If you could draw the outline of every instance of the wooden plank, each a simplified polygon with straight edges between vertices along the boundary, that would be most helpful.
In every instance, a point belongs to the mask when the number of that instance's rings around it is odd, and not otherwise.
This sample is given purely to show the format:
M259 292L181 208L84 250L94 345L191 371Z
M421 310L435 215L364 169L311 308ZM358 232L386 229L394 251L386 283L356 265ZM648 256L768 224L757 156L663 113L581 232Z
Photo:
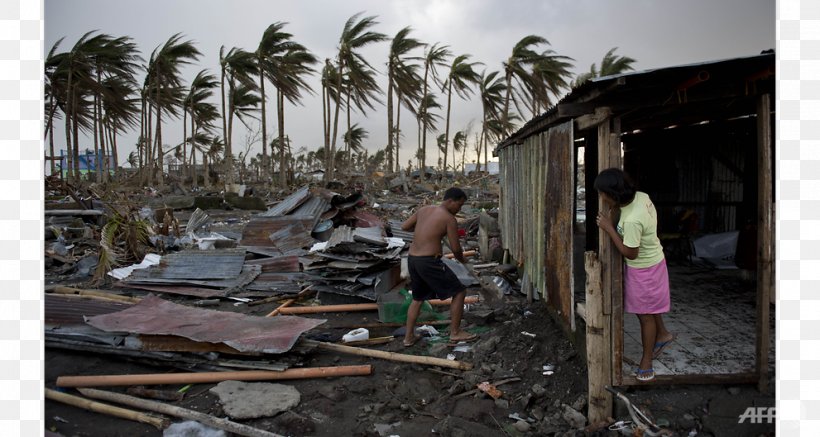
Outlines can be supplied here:
M758 173L758 239L757 276L757 317L756 370L758 374L758 390L763 393L768 393L768 364L770 331L769 326L770 311L769 307L773 276L773 260L772 245L773 235L771 231L773 223L772 174L772 141L771 114L771 98L769 94L763 94L758 98L757 113Z
M101 216L105 214L105 212L101 210L91 209L86 210L44 210L44 216Z
M613 266L610 270L611 293L612 355L613 363L618 363L623 360L623 324L624 320L623 305L623 259L620 253L612 246L609 263ZM616 117L611 120L611 127L609 137L608 159L610 167L622 168L620 137L621 133L621 122L620 117ZM613 364L613 380L620 383L622 377L621 366L617 367Z
M595 252L589 251L584 253L586 277L586 285L585 289L587 317L586 330L586 343L588 374L588 418L591 424L604 420L612 416L612 396L604 387L611 385L611 360L609 356L610 346L610 316L603 312L604 297L601 280L601 264Z
M594 113L581 116L575 119L575 126L579 131L589 129L603 124L609 120L612 114L611 108L606 107L596 107Z

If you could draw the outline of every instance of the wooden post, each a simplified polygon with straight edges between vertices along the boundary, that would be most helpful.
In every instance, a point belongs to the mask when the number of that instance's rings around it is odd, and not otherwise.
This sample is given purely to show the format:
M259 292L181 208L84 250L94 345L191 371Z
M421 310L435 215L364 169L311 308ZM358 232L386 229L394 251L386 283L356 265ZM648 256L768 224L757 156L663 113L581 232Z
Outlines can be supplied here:
M604 314L604 296L602 292L601 273L601 264L594 251L586 251L585 256L586 286L586 305L585 309L586 327L586 343L588 374L588 419L590 423L605 421L612 416L612 395L604 388L611 384L611 368L612 362L610 356L610 315Z
M773 238L772 227L773 202L772 195L772 156L771 105L771 98L769 94L764 94L759 97L757 108L758 181L758 239L757 274L757 310L756 369L758 376L758 390L763 393L768 393L768 362L770 335L769 327L770 309L770 295L772 291L773 265L772 242Z
M599 260L601 264L601 282L603 298L603 313L611 316L606 335L609 340L610 362L611 378L613 385L620 385L622 380L623 322L622 299L622 268L623 264L622 257L604 231L599 230ZM618 168L622 167L620 147L620 119L616 117L607 119L598 125L598 171L613 167ZM598 204L599 211L609 211L599 195Z

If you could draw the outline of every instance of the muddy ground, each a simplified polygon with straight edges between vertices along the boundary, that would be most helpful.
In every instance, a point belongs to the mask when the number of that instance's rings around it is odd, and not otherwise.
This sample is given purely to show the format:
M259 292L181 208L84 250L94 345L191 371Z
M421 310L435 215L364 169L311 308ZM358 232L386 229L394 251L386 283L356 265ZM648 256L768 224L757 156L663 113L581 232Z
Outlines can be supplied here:
M575 432L570 424L572 414L565 405L586 415L586 373L584 361L546 313L541 302L527 303L523 297L509 296L505 307L485 316L481 305L473 306L466 315L465 326L481 336L469 352L455 352L444 343L426 339L409 348L403 348L400 337L389 344L373 348L395 352L444 357L453 352L458 360L474 363L474 370L462 371L316 351L295 359L306 367L373 364L373 374L366 376L284 381L301 393L301 403L291 410L270 418L240 421L255 427L290 436L401 436L444 435L459 436L544 435L615 435L603 431L595 433ZM758 426L748 432L726 420L721 423L710 422L710 403L761 397L754 387L682 386L641 388L626 391L632 400L678 435L765 435L767 430ZM67 436L159 436L162 432L150 426L98 414L46 400L45 413L46 429ZM176 371L167 367L156 367L108 356L48 349L45 355L45 386L53 388L57 377L63 375L162 373ZM308 336L325 340L339 338L357 324L377 322L377 314L373 313L324 314L327 323L309 332ZM184 400L172 404L225 418L217 397L208 391L214 384L198 384L189 389ZM510 379L514 381L498 386L504 395L496 401L484 394L459 396L484 381L497 382ZM273 310L273 304L255 307L250 313L261 316ZM390 336L395 328L371 329L371 336ZM629 419L625 409L616 404L617 418ZM509 418L512 413L533 422L528 424ZM544 375L544 365L554 365L553 375ZM182 385L155 387L161 389L180 389ZM237 310L231 303L223 304L225 310Z
M381 350L444 358L453 353L457 360L472 363L473 370L463 371L313 350L302 354L291 351L280 358L293 367L309 367L372 364L373 372L368 376L280 381L297 389L302 396L298 406L272 417L238 421L251 426L288 436L480 436L621 435L615 431L593 430L583 421L586 414L587 380L585 360L547 313L544 302L529 302L515 290L492 308L486 303L470 305L462 326L480 335L467 352L456 352L441 339L425 339L405 349L399 336L388 344L367 347ZM753 401L758 405L773 404L773 394L762 395L752 386L702 386L636 387L622 390L671 435L692 436L743 436L774 435L774 424L738 424L736 409ZM45 404L45 429L64 436L158 436L164 434L151 426L116 418L47 400ZM156 366L115 356L48 348L45 352L45 387L55 388L56 377L66 375L132 374L178 372L169 366ZM348 313L331 313L303 316L328 319L326 323L308 332L304 337L337 342L343 335L358 325L379 323L376 311ZM217 396L208 391L215 384L196 384L189 389L183 399L172 404L220 417L226 416ZM264 316L276 308L278 302L251 307L223 301L217 309ZM503 395L495 400L483 392L471 393L484 380L497 385ZM370 337L392 336L396 328L370 328ZM67 276L54 275L52 270L46 272L46 284L70 282ZM195 298L166 294L161 297L178 303L192 305ZM623 404L616 402L614 419L630 420ZM128 289L125 294L142 297L144 292ZM179 390L182 385L152 387L167 390ZM75 278L74 286L91 286ZM124 392L126 387L115 387L110 390ZM439 330L446 336L446 327L438 326ZM545 366L553 371L545 375Z

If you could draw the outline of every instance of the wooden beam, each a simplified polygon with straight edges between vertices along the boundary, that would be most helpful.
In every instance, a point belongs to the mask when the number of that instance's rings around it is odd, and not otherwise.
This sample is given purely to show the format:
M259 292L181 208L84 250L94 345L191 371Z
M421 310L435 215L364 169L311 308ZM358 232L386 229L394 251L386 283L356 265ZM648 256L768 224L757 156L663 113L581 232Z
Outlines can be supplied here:
M170 425L170 421L166 418L153 416L144 413L89 400L81 397L57 391L46 387L45 390L45 398L90 411L139 422L149 424L161 430Z
M586 327L586 343L588 374L588 419L590 423L606 420L612 416L612 396L604 387L611 385L611 377L612 373L610 368L612 361L610 356L610 316L603 311L605 297L602 291L601 272L601 264L594 251L588 251L584 253L586 277L586 285L585 289L586 299L585 315Z
M610 107L596 107L594 113L581 116L575 119L575 128L580 131L588 129L597 126L599 126L606 121L608 121L612 114Z
M623 307L623 258L618 250L612 245L610 256L611 268L608 273L611 284L610 300L611 304L611 318L612 358L613 380L616 384L621 382L622 376L622 367L624 335L623 322L624 318ZM609 140L609 166L623 168L620 139L621 135L621 117L614 117L611 122Z
M757 294L757 308L756 369L758 376L758 390L763 393L768 393L768 363L770 336L769 326L770 312L770 295L772 291L773 267L773 261L772 244L773 236L771 231L773 222L772 173L772 141L771 114L771 98L769 94L759 96L757 112L758 175L758 219Z
M561 103L557 105L558 115L559 118L570 117L576 117L588 114L592 114L595 110L597 105L592 103Z
M101 216L106 213L102 210L89 209L85 210L44 210L44 216Z

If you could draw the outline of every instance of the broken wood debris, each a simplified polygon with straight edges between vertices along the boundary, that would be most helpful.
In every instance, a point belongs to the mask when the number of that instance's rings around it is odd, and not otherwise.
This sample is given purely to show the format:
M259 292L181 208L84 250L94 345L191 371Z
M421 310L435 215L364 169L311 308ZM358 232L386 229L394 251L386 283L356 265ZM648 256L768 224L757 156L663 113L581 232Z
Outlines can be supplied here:
M49 388L45 388L45 398L87 410L152 425L158 429L165 429L170 423L169 419L153 416L148 414L106 404L89 400L81 397L57 391Z
M85 396L93 398L105 400L143 409L149 410L176 417L197 421L212 427L230 432L238 435L250 437L283 437L283 436L229 420L216 417L195 411L154 401L136 398L132 396L100 390L90 389L80 389L79 391Z
M293 368L282 371L239 371L217 372L183 373L113 375L59 376L55 384L59 387L89 387L112 386L185 384L221 382L226 380L249 381L285 380L347 376L366 376L372 373L372 365L356 365L352 366L321 367L307 368Z

